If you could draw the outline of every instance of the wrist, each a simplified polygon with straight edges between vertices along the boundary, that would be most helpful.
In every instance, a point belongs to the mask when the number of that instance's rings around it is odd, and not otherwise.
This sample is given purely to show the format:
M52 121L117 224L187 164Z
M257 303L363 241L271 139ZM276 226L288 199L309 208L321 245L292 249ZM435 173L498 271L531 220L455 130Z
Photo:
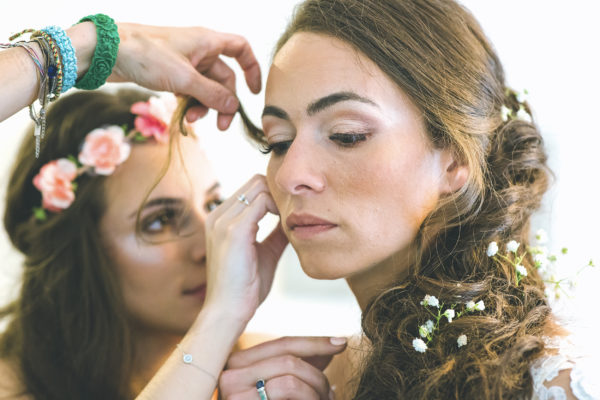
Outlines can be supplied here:
M206 301L194 323L190 329L190 333L193 334L197 331L199 333L206 329L209 329L213 332L217 332L231 338L232 344L234 343L244 330L247 324L248 320L234 312L229 308L220 306L211 302Z
M77 76L80 78L85 75L89 68L93 57L97 42L96 28L92 22L83 22L72 26L65 31L71 40L72 44L76 51L77 61Z

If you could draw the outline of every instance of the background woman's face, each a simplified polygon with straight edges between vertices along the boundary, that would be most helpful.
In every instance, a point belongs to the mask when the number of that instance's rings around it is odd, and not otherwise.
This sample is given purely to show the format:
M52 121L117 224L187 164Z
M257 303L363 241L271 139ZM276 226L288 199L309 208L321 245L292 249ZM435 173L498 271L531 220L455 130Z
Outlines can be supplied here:
M203 151L196 140L186 137L181 137L182 159L174 148L170 169L154 189L141 212L141 237L136 234L136 213L148 190L152 187L167 159L168 146L155 143L134 145L129 159L106 180L106 197L107 209L101 221L102 234L118 275L126 306L135 323L143 328L180 333L187 330L197 315L203 303L206 290L206 254L204 230L204 221L209 211L220 203L219 186Z
M285 231L298 254L303 268L307 274L315 278L332 279L349 276L382 262L405 248L413 241L420 225L438 201L447 153L432 149L425 130L421 113L407 96L370 60L343 42L328 36L309 33L295 33L275 56L267 81L265 105L262 122L267 140L273 147L267 173L269 187L279 209Z

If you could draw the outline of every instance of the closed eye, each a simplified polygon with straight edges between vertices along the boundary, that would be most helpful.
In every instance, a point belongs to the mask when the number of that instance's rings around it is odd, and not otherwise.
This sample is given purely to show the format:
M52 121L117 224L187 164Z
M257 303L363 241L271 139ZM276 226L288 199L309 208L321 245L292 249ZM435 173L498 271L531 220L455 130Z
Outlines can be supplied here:
M329 139L335 142L339 145L343 147L353 147L357 145L361 142L367 141L367 133L335 133L331 135L330 134Z
M265 149L264 149L260 151L264 154L268 154L272 152L273 152L274 155L279 156L285 154L286 152L289 148L291 146L292 140L287 140L285 141L284 141L268 144Z

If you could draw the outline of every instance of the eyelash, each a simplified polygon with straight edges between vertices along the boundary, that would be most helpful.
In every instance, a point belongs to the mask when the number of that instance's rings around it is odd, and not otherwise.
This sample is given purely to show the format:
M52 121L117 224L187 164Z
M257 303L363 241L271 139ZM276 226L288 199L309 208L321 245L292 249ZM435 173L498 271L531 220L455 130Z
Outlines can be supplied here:
M330 134L329 139L336 142L340 147L349 148L356 146L361 142L366 141L368 134L364 133L335 133L331 135ZM260 151L264 154L268 154L272 152L275 156L283 155L289 148L291 146L292 140L287 140L266 145L266 147Z

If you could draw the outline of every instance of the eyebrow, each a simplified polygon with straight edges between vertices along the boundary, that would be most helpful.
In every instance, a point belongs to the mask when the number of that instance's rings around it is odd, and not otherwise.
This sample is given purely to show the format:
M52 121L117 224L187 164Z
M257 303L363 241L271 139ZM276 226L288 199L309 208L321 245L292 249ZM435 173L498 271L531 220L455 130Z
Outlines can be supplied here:
M161 197L150 200L144 204L141 210L157 206L180 205L185 201L180 198L164 197ZM211 187L207 189L205 193L209 194L219 188L220 188L220 183L216 181ZM129 218L132 218L136 216L139 210L137 210L130 214Z
M311 116L321 111L338 103L346 101L356 101L370 105L377 106L375 102L367 98L346 90L345 92L337 92L321 98L311 103L307 108L307 114ZM268 105L263 109L262 117L268 116L272 116L289 121L290 119L289 115L282 109L276 106Z

